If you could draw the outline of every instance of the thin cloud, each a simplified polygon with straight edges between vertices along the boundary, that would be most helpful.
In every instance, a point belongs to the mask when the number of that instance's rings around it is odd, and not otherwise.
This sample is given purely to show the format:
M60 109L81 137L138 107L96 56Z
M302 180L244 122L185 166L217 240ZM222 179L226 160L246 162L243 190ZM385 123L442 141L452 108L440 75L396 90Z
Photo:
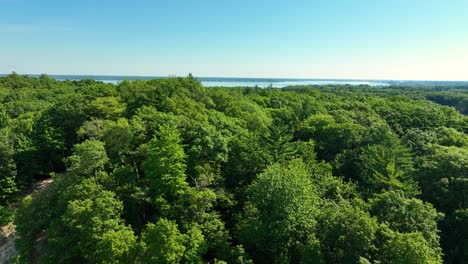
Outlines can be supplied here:
M35 25L15 24L10 24L6 25L0 25L0 32L5 33L32 33L53 32L67 32L72 31L71 27L52 25ZM0 0L1 1L7 1L5 0Z

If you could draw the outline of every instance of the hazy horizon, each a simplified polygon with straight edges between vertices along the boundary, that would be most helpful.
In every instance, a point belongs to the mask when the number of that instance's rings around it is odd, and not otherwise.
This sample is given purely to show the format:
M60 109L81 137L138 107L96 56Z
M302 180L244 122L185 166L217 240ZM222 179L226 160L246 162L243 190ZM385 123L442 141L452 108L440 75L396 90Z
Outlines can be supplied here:
M248 77L244 76L202 76L192 75L196 78L209 79L259 79L269 80L267 79L276 80L334 80L338 81L342 80L353 81L381 81L404 82L460 82L464 83L468 82L468 78L459 80L451 80L423 79L381 79L359 78L332 78L298 77L286 77L252 76ZM177 75L178 74L159 75L140 75L118 74L65 74L43 73L26 73L14 72L6 73L0 72L0 76L6 76L10 74L15 73L20 75L33 76L39 76L44 74L53 77L97 77L101 78L106 77L111 77L120 79L124 79L124 77L139 78L146 78L144 79L156 78L185 77L192 73Z

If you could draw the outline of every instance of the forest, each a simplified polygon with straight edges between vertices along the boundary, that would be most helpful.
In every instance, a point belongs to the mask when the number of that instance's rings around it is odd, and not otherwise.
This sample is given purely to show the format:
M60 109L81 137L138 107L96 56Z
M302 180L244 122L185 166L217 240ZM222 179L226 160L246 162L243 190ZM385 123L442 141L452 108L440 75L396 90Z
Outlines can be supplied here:
M298 86L279 89L205 87L193 76L150 80L123 81L115 85L91 80L58 81L46 75L30 77L13 73L0 79L0 225L16 224L16 255L11 263L359 263L468 263L468 86L397 86L385 87L353 86ZM31 195L32 186L45 178L53 181L46 189Z

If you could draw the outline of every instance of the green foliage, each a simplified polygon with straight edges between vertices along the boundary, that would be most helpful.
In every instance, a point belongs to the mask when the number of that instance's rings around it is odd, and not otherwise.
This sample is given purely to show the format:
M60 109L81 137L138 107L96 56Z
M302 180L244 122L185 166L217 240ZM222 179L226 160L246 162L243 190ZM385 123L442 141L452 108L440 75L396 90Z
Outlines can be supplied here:
M436 143L443 146L455 146L461 148L467 148L468 146L468 135L457 130L453 128L441 127L437 129L436 128L435 132L437 136L436 139Z
M16 230L18 237L16 241L16 248L23 263L29 263L35 260L34 255L38 246L36 243L37 240L42 240L44 237L44 231L50 223L52 213L55 209L53 207L54 203L49 203L54 194L47 192L41 192L33 200L31 196L27 196L23 199L21 207L16 212L14 221L16 225Z
M322 253L327 263L356 263L362 257L370 257L375 249L376 232L378 227L377 220L358 207L344 201L337 203L328 203L320 210L320 214L318 218L317 235L319 239Z
M95 263L119 263L130 258L129 253L136 240L132 231L121 223L120 216L123 208L121 202L115 199L115 195L108 191L102 191L94 197L82 200L74 200L69 203L65 212L61 218L63 224L56 227L52 226L49 230L48 245L48 261L57 261L59 262L82 258L84 260ZM68 238L67 234L75 234ZM63 254L67 252L70 254Z
M444 212L450 212L456 209L468 208L468 201L466 198L466 190L468 187L468 149L458 148L453 146L449 147L441 146L435 146L432 150L430 154L421 159L419 167L419 180L423 191L423 195L426 199L434 204L436 208L443 209Z
M410 179L410 173L412 173L412 161L409 151L400 145L372 145L364 148L360 156L361 182L363 187L371 191L392 190L403 190L409 193L413 193L416 191Z
M301 247L306 247L312 238L315 225L315 216L317 212L317 196L304 164L299 160L294 160L287 167L276 164L271 166L255 180L248 189L248 199L245 209L245 219L239 227L241 231L240 237L248 249L255 249L254 261L261 263L288 261L299 261L301 257L298 252Z
M260 136L250 133L245 134L240 134L231 141L229 147L229 156L228 160L222 169L225 176L225 180L227 187L233 187L244 186L250 184L256 175L261 172L271 163L272 159L271 154L266 149L262 149L260 141Z
M91 80L73 81L57 81L45 75L35 78L14 74L0 78L0 224L6 224L14 216L17 232L18 263L386 263L441 263L467 263L467 226L468 118L456 110L466 114L466 91L447 87L395 87L373 88L366 86L308 86L279 89L203 87L194 76L143 81L124 81L116 85ZM36 182L51 177L54 181L48 188L33 191ZM18 195L29 193L20 204Z
M444 249L448 249L446 254L446 258L447 262L459 263L463 263L468 261L468 239L467 241L468 233L468 209L460 209L455 211L451 214L446 217L443 223L442 227L444 231L442 235L442 244Z
M15 179L16 177L16 165L14 161L14 150L9 140L7 135L3 135L2 130L0 130L0 187L0 206L5 206L13 200L14 196L17 191Z
M266 141L266 145L269 152L272 156L273 162L277 162L277 161L290 159L294 158L298 151L295 147L293 142L293 137L288 131L287 127L281 126L272 126L269 130L268 136L264 136L264 140Z
M173 208L178 208L178 203L180 207L181 200L186 194L188 187L185 173L186 167L185 160L186 156L180 142L180 138L179 134L175 128L167 126L162 126L156 137L151 140L147 146L147 157L143 165L143 167L148 184L154 198L154 202L162 214Z
M203 263L200 257L200 249L203 249L203 237L198 229L192 229L186 234L182 234L178 229L177 224L165 219L161 219L155 224L148 224L142 234L141 249L141 263L179 263L183 262L190 263Z
M330 161L339 153L358 144L360 142L364 129L362 126L347 118L340 120L328 114L316 114L308 117L303 123L299 132L301 139L306 140L312 139L317 143L316 147L319 158Z
M249 130L255 131L259 133L266 133L268 128L271 124L272 121L270 116L257 104L249 100L237 100L229 103L225 110L226 115L239 118L243 121Z
M13 210L10 208L9 207L0 205L0 226L2 226L7 225L12 219L13 221Z
M218 129L213 125L203 122L187 122L183 133L184 143L187 155L187 164L189 169L199 167L199 166L210 165L215 168L221 164L227 161L228 153L228 143L229 139L226 134L230 134L229 132ZM195 171L190 170L186 173L190 175L196 175Z
M401 233L409 233L418 232L423 235L429 246L436 251L440 250L437 223L442 217L433 207L432 205L415 198L406 198L402 192L390 191L376 196L375 198L370 201L372 214L376 216L381 222L386 224L393 230L395 230Z
M136 244L136 238L133 232L130 228L126 227L121 227L117 230L110 230L103 234L96 246L96 252L94 257L91 262L100 263L132 263L136 257L132 254L135 252Z
M125 110L125 105L121 105L119 101L119 98L113 97L98 97L93 102L92 101L90 106L92 115L98 118L113 120L117 119Z
M63 156L71 153L73 145L77 143L77 131L82 124L88 117L88 103L83 95L78 93L70 93L56 97L54 105L42 113L35 126L33 139L37 147L37 157L41 164L46 164L41 169L43 174L51 171L63 169Z
M427 155L420 157L418 165L419 167L418 178L422 191L422 195L424 199L432 203L434 207L443 212L446 216L443 222L441 223L442 239L441 243L446 253L446 259L456 261L467 261L466 248L467 243L466 240L468 233L465 227L467 222L466 214L462 214L468 209L468 200L466 195L468 187L468 149L452 146L448 147L444 146L434 145L429 150Z
M388 235L390 236L383 246L382 253L383 262L387 263L410 264L431 264L442 263L442 259L439 252L431 248L431 246L420 233L403 233L393 232Z
M105 165L108 161L107 155L103 143L99 141L95 140L88 140L74 146L74 154L67 159L71 165L68 171L76 174L90 176L95 176L99 171L103 170Z

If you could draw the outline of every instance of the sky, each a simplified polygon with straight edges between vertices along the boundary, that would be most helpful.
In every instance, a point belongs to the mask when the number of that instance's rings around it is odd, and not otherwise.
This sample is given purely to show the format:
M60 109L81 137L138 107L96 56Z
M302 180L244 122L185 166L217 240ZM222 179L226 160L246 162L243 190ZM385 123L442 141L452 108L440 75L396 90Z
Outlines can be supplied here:
M468 80L468 0L298 0L152 0L79 0L0 0L0 73L49 74L127 75L150 76L186 75L190 73L200 77L249 77L427 80Z

